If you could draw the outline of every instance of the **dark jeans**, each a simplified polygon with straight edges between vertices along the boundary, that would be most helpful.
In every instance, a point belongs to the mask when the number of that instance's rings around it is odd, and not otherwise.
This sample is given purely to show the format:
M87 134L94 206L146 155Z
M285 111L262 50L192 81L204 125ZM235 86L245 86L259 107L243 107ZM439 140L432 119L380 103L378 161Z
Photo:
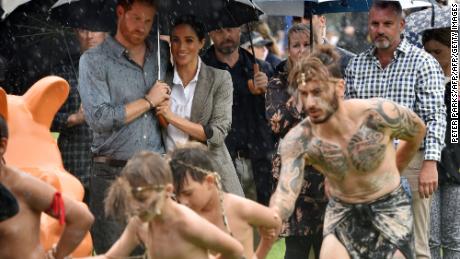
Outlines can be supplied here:
M94 248L97 254L102 254L108 251L111 246L116 242L123 232L124 226L118 222L105 216L104 209L104 200L106 192L112 182L119 174L122 168L123 167L113 167L100 163L93 163L92 165L90 181L90 208L95 218L91 233L92 235Z
M317 259L319 258L322 241L323 238L322 233L319 233L315 235L303 236L289 236L285 238L286 250L284 259L308 259L309 254L311 249L313 249L315 257Z
M118 239L121 235L124 229L125 225L111 218L106 217L104 211L104 200L106 192L114 179L119 175L123 167L115 167L100 163L93 163L91 169L91 174L89 187L90 191L90 209L95 218L91 233L93 241L94 248L97 254L102 254L107 252L110 248ZM143 254L143 249L138 248L132 253L135 255L139 255Z

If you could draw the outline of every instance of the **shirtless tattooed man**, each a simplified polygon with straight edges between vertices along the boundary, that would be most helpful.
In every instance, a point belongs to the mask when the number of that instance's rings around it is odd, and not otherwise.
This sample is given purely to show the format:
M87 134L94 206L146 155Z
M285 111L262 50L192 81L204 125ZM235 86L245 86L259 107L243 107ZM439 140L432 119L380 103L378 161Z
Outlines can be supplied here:
M407 258L414 258L411 201L400 185L400 172L406 167L418 148L425 134L425 127L423 122L415 113L404 107L383 99L355 100L343 100L344 90L344 81L331 76L337 64L324 50L319 50L296 65L290 75L291 86L297 89L300 102L308 117L300 123L287 134L280 146L282 165L280 180L276 190L271 199L270 206L285 220L290 216L302 185L304 167L309 164L313 166L326 176L330 199L326 212L320 258L392 258L397 250ZM401 140L396 150L394 146L395 138Z

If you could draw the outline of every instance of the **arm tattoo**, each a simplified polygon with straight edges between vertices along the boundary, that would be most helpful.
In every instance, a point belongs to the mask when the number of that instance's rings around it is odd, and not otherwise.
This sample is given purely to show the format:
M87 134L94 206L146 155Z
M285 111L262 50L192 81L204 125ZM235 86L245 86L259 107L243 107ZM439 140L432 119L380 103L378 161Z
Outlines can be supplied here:
M294 208L295 202L301 190L304 177L303 178L305 163L305 152L311 137L309 125L305 123L302 123L295 127L286 135L285 139L281 142L280 151L282 159L282 165L280 175L280 177L277 188L271 200L270 205L272 207L276 207L282 219L286 221L291 214Z
M393 102L385 100L377 100L375 103L375 107L371 110L371 114L374 114L373 119L375 120L370 120L369 126L373 126L377 128L388 127L391 131L391 137L406 140L411 139L419 133L420 127L418 121L419 120L416 114L407 108L400 106ZM386 110L384 107L385 104Z

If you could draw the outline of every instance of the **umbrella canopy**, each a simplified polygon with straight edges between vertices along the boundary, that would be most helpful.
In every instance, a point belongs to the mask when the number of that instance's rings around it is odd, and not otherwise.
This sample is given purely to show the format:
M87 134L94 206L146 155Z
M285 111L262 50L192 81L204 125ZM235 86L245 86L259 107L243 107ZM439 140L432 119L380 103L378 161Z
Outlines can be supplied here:
M421 11L415 12L410 15L406 18L406 31L418 33L425 31L425 30L442 28L451 27L451 5L445 6L440 6L436 4L433 4L433 7Z
M6 16L12 12L14 10L21 5L26 3L30 1L31 0L0 0L0 9L1 18L2 20L6 18Z
M256 4L260 7L265 14L270 15L297 16L302 17L306 14L320 14L331 13L354 12L367 12L372 4L372 0L254 0ZM424 1L420 0L388 0L391 1L399 1L403 9L409 9L429 6L431 5L428 0Z
M183 15L193 15L199 18L207 26L205 30L210 31L218 28L227 27L236 27L249 22L258 20L258 18L263 12L248 0L216 0L212 1L204 0L197 0L193 1L187 0L176 0L174 1L159 1L159 7L160 29L163 34L168 34L170 25L176 17ZM114 31L116 27L116 18L115 14L116 0L59 0L54 4L50 10L50 18L57 21L66 26L72 27L92 29L93 23L99 28L108 29Z
M48 20L48 11L54 2L54 0L42 0L38 1L30 1L19 6L3 20L0 21L0 55L6 60L7 66L6 81L3 85L6 89L8 93L21 94L25 92L34 82L46 75L49 75L53 68L68 61L71 55L78 54L78 47L74 32L69 28L64 28L58 23Z

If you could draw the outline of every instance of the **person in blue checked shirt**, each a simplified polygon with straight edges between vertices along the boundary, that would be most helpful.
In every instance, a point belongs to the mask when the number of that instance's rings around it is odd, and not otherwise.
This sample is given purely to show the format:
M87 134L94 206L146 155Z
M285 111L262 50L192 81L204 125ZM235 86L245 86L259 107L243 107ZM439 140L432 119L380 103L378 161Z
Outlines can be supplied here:
M414 219L415 246L417 258L430 258L430 252L428 242L431 196L438 186L438 174L436 164L440 159L443 145L446 123L446 110L443 99L444 91L444 77L439 63L430 55L424 51L410 44L402 35L405 23L399 2L375 1L370 9L368 23L369 34L373 45L370 49L360 54L351 60L346 70L346 98L370 98L379 97L388 99L409 108L422 118L427 126L427 133L420 149L402 175L408 178L412 190Z

